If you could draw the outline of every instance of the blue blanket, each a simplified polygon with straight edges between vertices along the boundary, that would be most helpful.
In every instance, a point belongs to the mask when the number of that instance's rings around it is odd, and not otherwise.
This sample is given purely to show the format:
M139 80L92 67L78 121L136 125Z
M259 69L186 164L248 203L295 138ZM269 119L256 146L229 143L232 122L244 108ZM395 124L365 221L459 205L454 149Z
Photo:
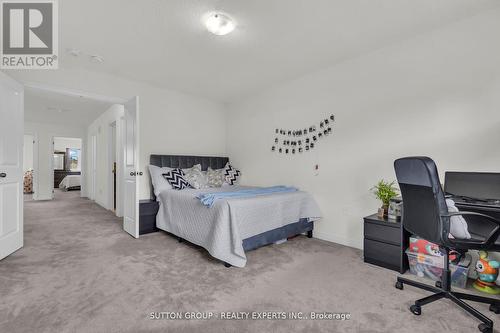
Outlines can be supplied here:
M200 200L202 204L208 207L212 207L215 201L219 199L234 198L242 198L253 197L261 195L266 195L276 193L284 193L293 192L297 191L297 188L284 186L272 186L274 187L257 188L241 190L237 191L219 192L199 194L196 198Z

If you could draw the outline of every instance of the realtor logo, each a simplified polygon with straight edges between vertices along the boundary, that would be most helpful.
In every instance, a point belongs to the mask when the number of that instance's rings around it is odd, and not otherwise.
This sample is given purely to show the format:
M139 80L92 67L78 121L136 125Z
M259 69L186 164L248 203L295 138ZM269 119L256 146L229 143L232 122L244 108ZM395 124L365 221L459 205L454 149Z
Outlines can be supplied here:
M58 65L58 49L57 0L32 0L28 2L17 0L0 0L1 34L0 68L5 69L57 69Z

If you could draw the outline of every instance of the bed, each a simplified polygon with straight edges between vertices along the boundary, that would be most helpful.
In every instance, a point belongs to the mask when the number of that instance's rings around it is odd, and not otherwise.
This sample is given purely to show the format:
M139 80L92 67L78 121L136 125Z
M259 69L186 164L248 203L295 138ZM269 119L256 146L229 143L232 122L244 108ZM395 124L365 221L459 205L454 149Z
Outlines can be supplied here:
M81 175L68 175L63 178L63 179L59 184L59 188L64 191L76 190L80 190L81 188Z
M24 174L24 194L32 194L33 192L33 170L26 170Z
M203 189L165 190L156 197L153 191L152 197L159 202L159 209L156 219L156 224L158 228L206 249L212 256L222 261L228 266L244 267L246 263L246 252L305 232L311 238L314 227L314 221L321 217L320 211L315 201L308 193L300 191L259 196L255 197L218 200L211 208L205 206L196 198L199 194L242 189L249 187L237 186ZM205 172L209 166L214 169L223 168L228 161L228 157L183 156L174 155L150 155L150 164L160 167L181 168L188 168L200 163Z

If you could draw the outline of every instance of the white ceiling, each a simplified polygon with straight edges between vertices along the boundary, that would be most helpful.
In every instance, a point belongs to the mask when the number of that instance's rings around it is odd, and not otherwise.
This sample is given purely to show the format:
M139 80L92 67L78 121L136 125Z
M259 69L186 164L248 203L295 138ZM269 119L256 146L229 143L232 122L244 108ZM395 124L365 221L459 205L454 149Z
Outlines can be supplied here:
M116 0L60 1L60 40L61 68L84 68L95 71L101 71L225 102L229 102L260 91L266 88L359 55L446 25L456 21L499 6L499 0L221 0L150 0L146 1ZM225 36L215 36L206 31L200 19L205 12L222 9L236 19L239 24L234 32ZM105 62L101 64L89 62L85 57L75 58L63 52L68 48L77 48L87 53L104 56Z
M87 127L94 120L108 109L112 105L109 103L95 100L84 97L76 97L48 91L31 88L25 88L25 121L42 123L68 125L70 126Z

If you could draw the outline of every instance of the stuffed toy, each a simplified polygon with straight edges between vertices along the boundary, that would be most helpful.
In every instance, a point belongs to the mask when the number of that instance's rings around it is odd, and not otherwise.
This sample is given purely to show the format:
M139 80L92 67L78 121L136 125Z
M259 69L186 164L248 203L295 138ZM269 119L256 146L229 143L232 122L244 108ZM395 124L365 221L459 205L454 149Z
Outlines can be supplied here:
M477 262L475 268L478 274L478 279L473 283L473 287L478 290L491 294L500 294L500 287L497 286L495 282L497 279L499 274L500 262L493 260L488 259L488 253L485 251L480 251L479 254L480 257Z

